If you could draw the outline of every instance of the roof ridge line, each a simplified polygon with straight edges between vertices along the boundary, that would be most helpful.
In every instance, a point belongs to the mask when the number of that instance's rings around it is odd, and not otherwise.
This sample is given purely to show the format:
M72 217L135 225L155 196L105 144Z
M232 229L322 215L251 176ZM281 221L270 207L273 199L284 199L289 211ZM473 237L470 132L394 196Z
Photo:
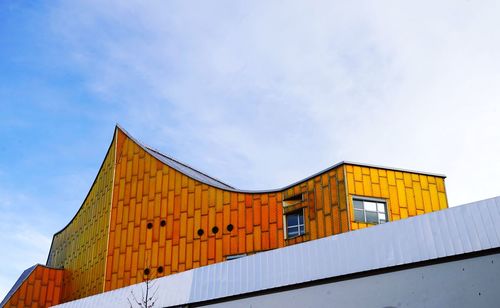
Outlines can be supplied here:
M169 159L192 170L197 172L222 184L236 190L236 188L224 182L197 169L172 157L163 153L158 150L151 147L147 145L144 145L147 149L152 151Z
M237 191L240 190L215 178L188 165L170 157L151 147L145 144L134 137L121 126L117 123L115 128L122 131L125 135L142 148L146 151L150 151L162 156L174 162L192 170L193 171L198 173L216 182L225 187L225 189L229 189ZM182 171L178 170L174 167L170 166L171 167L184 174ZM212 185L208 183L204 184ZM190 175L185 174L188 176Z
M446 178L446 175L400 168L390 167L373 164L361 163L351 161L343 160L300 180L292 182L292 183L279 188L271 189L264 189L252 190L235 188L217 179L175 159L160 152L142 143L132 136L123 128L118 123L115 128L119 129L127 135L131 139L141 147L147 151L154 153L192 170L226 187L222 189L227 189L245 193L262 193L267 192L267 193L284 191L294 186L307 181L319 175L323 174L340 166L345 165L354 165L364 167L374 168L418 174ZM211 185L208 182L204 184Z

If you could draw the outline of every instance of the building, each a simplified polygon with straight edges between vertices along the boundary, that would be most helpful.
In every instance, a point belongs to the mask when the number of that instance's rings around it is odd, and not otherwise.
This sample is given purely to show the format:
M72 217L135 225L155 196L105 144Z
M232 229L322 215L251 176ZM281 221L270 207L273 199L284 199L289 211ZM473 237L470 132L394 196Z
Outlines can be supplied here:
M482 308L498 307L500 299L500 212L500 196L448 209L356 231L344 233L265 252L242 258L210 265L156 279L148 285L153 295L148 303L155 302L154 307L229 307L233 308L262 307L340 307L344 308L375 307L394 308L398 307L419 308L425 307ZM132 293L139 298L147 288L146 283L141 283L62 304L56 307L67 308L92 307L129 307L129 299L135 308Z
M46 265L36 265L25 271L2 302L5 307L18 306L47 306L66 302L137 284L151 277L160 277L240 257L313 240L448 208L443 175L346 162L342 162L305 179L282 188L264 191L248 191L235 188L141 144L121 128L117 126L110 146L95 180L81 207L67 226L54 235Z

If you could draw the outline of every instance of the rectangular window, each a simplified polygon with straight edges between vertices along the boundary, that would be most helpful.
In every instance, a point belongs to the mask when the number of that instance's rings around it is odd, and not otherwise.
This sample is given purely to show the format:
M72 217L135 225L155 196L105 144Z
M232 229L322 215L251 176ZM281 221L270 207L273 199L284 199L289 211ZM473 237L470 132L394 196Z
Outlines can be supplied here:
M388 221L386 201L382 200L372 199L366 199L354 197L353 201L355 221L360 222L372 224L380 224Z
M287 238L289 238L299 236L305 234L304 215L303 209L300 209L300 210L289 213L285 215L286 217L286 232Z

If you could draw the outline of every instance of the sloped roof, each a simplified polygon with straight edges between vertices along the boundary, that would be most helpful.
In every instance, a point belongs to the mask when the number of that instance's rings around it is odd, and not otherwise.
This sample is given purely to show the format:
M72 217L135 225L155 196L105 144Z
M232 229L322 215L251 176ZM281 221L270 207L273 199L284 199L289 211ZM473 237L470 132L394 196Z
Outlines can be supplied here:
M500 247L500 196L465 205L372 227L260 253L247 257L206 266L157 279L156 284L159 288L156 305L163 307L182 305L249 293L351 274L432 260ZM140 294L146 284L141 283L101 294L66 303L56 307L123 307L131 293Z
M220 188L225 189L235 190L235 188L219 180L207 175L204 173L176 160L149 147L144 148L153 156L167 165L184 174L203 183Z
M144 144L136 139L123 128L117 124L117 128L118 128L132 140L138 145L151 155L170 167L186 175L203 183L216 187L223 189L236 190L235 188L223 182L200 171L190 166L164 154L155 149Z
M23 272L11 289L7 294L0 304L0 307L2 307L7 303L10 298L17 290L22 284L29 276L38 265L39 264L37 264L30 267Z

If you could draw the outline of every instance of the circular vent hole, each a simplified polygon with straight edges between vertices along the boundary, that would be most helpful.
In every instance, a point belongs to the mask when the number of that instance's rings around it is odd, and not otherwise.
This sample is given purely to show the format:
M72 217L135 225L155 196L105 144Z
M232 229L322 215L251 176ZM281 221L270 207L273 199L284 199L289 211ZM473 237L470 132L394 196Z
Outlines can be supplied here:
M159 266L157 270L158 273L163 273L164 269L162 266Z
M161 227L162 225L162 227L166 225L166 220L161 220L160 225Z
M147 225L147 228L150 229L153 227L153 223L149 222Z
M197 233L200 237L201 236L204 234L204 230L202 229L198 229Z
M234 228L232 224L228 224L227 227L227 231L231 232Z
M215 234L218 233L219 230L217 226L215 226L212 228L212 232Z
M150 274L150 270L151 269L148 268L144 269L144 275L146 275L146 276Z

